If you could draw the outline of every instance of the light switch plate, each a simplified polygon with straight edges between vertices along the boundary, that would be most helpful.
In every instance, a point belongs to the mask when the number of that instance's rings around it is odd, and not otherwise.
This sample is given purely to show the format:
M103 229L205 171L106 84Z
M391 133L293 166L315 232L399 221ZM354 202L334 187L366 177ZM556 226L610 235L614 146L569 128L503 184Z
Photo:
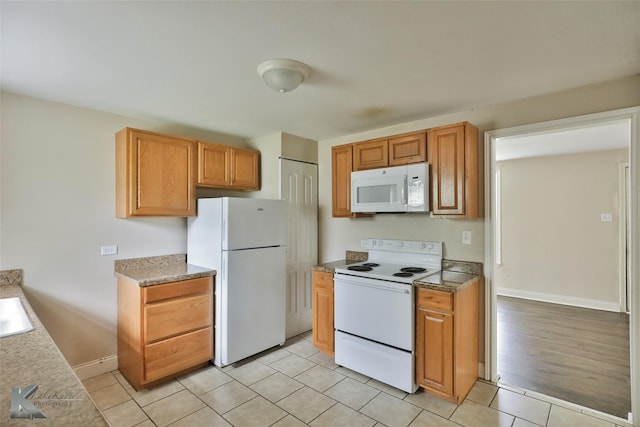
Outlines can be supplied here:
M114 255L118 253L118 249L117 245L114 245L110 246L102 246L101 249L101 254L102 256L107 255Z
M471 231L462 231L462 244L469 245L471 244L472 240L472 236Z

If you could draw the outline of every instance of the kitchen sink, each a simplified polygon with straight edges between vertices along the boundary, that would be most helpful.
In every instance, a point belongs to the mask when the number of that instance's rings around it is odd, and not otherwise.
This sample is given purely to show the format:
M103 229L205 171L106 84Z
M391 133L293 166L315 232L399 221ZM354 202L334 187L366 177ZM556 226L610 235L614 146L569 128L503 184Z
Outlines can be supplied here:
M8 336L15 335L30 331L34 328L19 298L18 297L0 298L0 338Z

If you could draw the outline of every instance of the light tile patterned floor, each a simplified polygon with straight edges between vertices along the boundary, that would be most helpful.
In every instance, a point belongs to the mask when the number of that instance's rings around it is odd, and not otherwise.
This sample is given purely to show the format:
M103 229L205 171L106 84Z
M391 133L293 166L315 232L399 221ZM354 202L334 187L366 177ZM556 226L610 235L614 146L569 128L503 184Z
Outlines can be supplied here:
M409 394L335 364L332 358L317 351L312 345L310 332L291 339L283 346L222 369L211 366L153 388L136 392L117 370L84 381L85 386L107 419L114 427L145 426L270 426L283 427L292 426L435 427L536 427L572 427L576 426L615 427L614 419L569 404L508 387L499 387L483 381L477 382L464 402L458 406L421 392Z

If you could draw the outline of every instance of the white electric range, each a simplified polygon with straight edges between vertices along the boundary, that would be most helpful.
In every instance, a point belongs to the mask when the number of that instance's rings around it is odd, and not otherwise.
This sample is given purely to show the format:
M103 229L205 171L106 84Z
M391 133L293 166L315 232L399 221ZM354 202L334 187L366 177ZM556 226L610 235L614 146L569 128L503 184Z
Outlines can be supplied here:
M415 326L414 307L415 303L413 281L438 273L441 269L443 246L441 241L421 241L378 239L368 239L361 242L363 248L368 249L368 261L336 267L334 278L335 358L337 364L348 368L410 393L416 390L414 371L414 330Z

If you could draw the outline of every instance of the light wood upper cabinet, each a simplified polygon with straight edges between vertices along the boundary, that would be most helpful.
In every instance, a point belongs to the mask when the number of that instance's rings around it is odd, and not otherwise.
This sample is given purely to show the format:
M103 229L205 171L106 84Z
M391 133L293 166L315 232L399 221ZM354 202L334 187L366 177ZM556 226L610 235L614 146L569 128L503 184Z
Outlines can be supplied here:
M353 170L362 170L385 167L389 166L389 156L388 139L377 139L370 141L360 142L353 144Z
M463 400L477 379L478 373L478 290L479 278L470 285L456 292L448 292L430 289L418 288L416 294L416 383L431 394L458 404Z
M429 152L429 161L431 165L431 178L432 216L446 216L464 218L477 218L479 214L478 175L478 132L476 128L467 122L434 128L428 130Z
M414 163L427 162L427 140L426 131L404 135L402 135L388 139L389 162L389 166L394 166Z
M312 276L313 299L312 306L312 332L313 344L319 351L334 356L334 296L333 273L316 271L313 271Z
M116 134L116 216L122 218L138 216L195 216L195 191L196 151L195 140L129 128L125 128Z
M137 284L121 278L118 279L118 369L137 391L155 382L175 376L205 363L213 358L213 277L205 277L151 286L141 287Z
M353 144L346 144L332 147L332 217L351 217L352 215L350 208L351 204L351 173L353 169Z
M259 190L259 152L255 150L244 149L217 144L198 141L198 174L197 185L204 187L220 188L244 190Z

